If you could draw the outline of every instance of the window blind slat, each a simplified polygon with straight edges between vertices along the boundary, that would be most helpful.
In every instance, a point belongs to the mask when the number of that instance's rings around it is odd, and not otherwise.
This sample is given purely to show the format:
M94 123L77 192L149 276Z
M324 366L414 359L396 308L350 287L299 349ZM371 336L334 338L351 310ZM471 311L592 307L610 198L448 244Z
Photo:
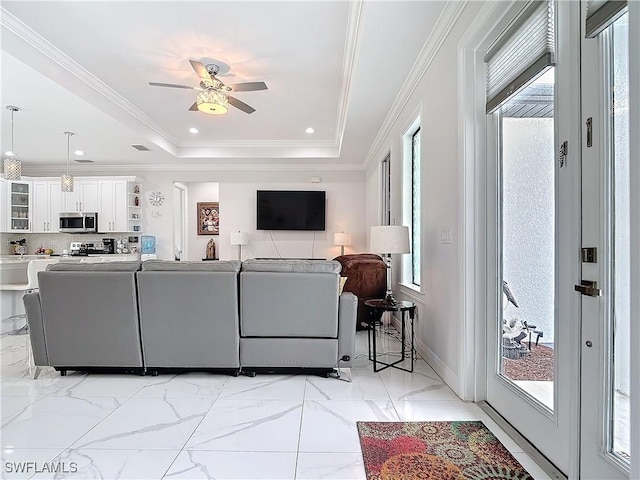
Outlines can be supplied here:
M485 56L486 70L486 77L487 113L491 113L507 98L533 79L548 66L554 65L555 41L553 0L536 0L528 3L488 50Z
M587 0L587 9L585 34L586 38L594 38L627 11L627 0Z

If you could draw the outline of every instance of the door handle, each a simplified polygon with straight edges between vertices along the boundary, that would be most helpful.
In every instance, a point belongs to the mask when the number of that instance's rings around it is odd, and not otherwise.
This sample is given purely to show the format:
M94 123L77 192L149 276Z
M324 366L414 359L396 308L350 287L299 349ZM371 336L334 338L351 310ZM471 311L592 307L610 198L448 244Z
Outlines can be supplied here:
M582 280L580 285L575 285L574 287L575 291L587 296L598 297L602 295L602 291L598 287L597 282L594 281Z

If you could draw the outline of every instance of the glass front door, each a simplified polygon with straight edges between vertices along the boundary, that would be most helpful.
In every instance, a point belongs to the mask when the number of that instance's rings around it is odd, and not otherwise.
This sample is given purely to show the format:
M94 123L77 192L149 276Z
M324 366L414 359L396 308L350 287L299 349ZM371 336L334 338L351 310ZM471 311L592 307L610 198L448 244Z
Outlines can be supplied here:
M582 280L598 282L596 291L582 295L582 350L581 479L628 479L631 457L630 436L631 377L630 373L631 281L631 215L638 215L639 206L630 203L629 106L629 14L624 14L597 36L583 41L583 107L586 137L583 147L582 198L582 224L583 248L597 248L598 256L593 259L583 259Z

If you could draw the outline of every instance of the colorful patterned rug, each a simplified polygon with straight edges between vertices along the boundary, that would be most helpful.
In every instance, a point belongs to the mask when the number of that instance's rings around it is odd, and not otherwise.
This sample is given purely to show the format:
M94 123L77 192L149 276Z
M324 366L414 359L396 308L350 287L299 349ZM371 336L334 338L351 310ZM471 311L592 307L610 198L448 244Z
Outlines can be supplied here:
M441 421L439 422L357 422L366 473L368 480L534 480L530 475L487 428L481 421Z

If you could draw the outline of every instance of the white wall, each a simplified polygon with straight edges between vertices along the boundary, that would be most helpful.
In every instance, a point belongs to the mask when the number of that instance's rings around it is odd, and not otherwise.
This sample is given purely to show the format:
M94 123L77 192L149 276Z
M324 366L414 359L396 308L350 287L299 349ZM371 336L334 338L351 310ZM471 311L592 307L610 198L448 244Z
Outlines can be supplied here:
M343 230L352 234L352 245L345 248L345 253L361 252L365 251L364 192L363 174L359 173L363 180L328 182L313 184L305 182L271 181L221 182L220 187L220 213L222 218L220 230L221 259L238 258L238 247L229 244L229 236L231 232L240 231L249 233L249 244L244 246L242 251L243 259L265 257L323 258L330 259L340 254L340 247L333 246L333 233ZM256 231L256 191L261 189L304 190L326 190L326 230L322 232L300 231Z
M210 239L213 239L216 245L216 258L219 258L218 244L219 246L219 235L197 235L197 222L198 218L197 205L198 202L219 202L219 183L215 182L186 182L187 190L187 195L186 222L187 226L186 239L187 248L184 260L193 261L198 261L206 257L206 246Z
M125 168L121 173L111 169L102 171L97 166L92 171L92 175L135 175L143 179L141 183L142 230L140 234L156 235L158 259L174 260L173 241L174 218L173 187L174 181L188 185L187 206L189 260L199 260L204 257L205 247L210 236L196 236L196 202L201 201L215 201L216 193L220 206L221 223L219 236L215 236L217 256L222 259L237 259L238 247L229 245L229 233L240 230L250 233L249 245L243 247L243 258L258 257L277 257L268 232L256 231L256 208L255 191L261 189L325 190L327 194L326 232L317 232L314 245L312 232L272 232L281 256L310 258L312 254L316 258L333 258L340 254L340 247L333 246L333 233L343 230L352 234L352 245L345 248L345 253L366 252L364 171L330 171L318 170L296 171L271 169L255 170L150 171ZM160 191L166 198L161 206L154 206L149 203L149 194L154 191ZM311 183L311 177L320 177L320 183ZM36 176L44 176L40 173L31 172Z
M387 151L391 150L392 185L391 190L392 215L399 224L402 217L402 198L404 189L411 187L402 185L403 136L417 117L421 117L422 151L421 176L422 267L421 292L400 286L394 288L397 297L417 302L418 311L416 326L416 345L432 366L457 393L461 394L459 352L464 346L462 328L462 299L460 266L464 252L456 226L461 225L461 170L458 136L458 80L457 45L482 6L481 2L469 2L460 16L448 36L432 59L424 74L380 144L380 150L374 155L366 176L366 191L369 196L378 191L380 180L379 165ZM366 204L366 221L378 223L380 200L368 197ZM441 243L442 230L452 230L452 243Z

